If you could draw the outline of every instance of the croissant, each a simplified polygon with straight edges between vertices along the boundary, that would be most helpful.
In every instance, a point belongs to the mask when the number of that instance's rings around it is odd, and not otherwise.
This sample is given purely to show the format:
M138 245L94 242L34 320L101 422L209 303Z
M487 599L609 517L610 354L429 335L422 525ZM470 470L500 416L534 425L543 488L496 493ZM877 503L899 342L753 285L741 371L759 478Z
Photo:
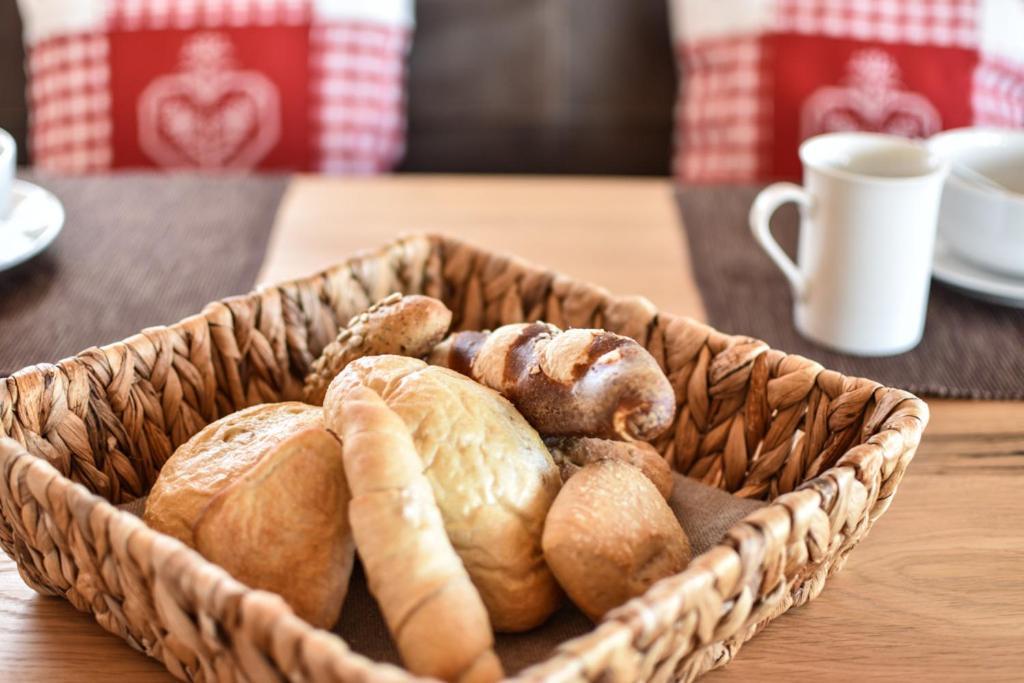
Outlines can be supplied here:
M344 467L352 493L349 514L357 549L366 571L370 589L378 602L406 666L414 673L454 681L493 681L502 678L502 666L493 651L493 636L486 608L450 542L429 481L423 474L424 467L405 424L372 389L356 385L343 392L328 393L325 408L325 422L342 438Z

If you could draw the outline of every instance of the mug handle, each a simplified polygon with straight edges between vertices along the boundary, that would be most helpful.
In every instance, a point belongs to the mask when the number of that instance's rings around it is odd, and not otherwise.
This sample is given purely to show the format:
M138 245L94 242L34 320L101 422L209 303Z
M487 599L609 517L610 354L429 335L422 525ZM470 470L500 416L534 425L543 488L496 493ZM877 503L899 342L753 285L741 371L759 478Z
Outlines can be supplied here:
M806 293L806 281L798 268L775 240L770 231L770 220L775 211L782 205L788 202L793 202L804 208L811 207L811 197L803 187L789 182L778 182L765 187L756 197L749 212L749 224L754 237L790 282L795 298L803 299Z

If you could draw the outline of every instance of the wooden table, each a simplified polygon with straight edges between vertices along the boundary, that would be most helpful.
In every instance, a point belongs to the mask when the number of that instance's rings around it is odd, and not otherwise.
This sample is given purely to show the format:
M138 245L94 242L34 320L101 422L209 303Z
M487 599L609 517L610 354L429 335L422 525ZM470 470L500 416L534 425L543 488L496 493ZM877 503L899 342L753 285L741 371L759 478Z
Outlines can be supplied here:
M1007 681L1024 679L1024 410L1024 403L931 401L932 422L894 505L817 600L780 618L744 648L735 662L708 677L712 681L869 680L946 680ZM374 246L400 233L417 230L442 231L523 256L622 293L644 293L662 309L703 318L668 180L402 176L382 179L344 180L301 177L292 183L281 208L260 281L299 276L332 263L358 248ZM21 583L13 563L0 555L0 681L172 680L159 664L134 651L62 600L38 597Z

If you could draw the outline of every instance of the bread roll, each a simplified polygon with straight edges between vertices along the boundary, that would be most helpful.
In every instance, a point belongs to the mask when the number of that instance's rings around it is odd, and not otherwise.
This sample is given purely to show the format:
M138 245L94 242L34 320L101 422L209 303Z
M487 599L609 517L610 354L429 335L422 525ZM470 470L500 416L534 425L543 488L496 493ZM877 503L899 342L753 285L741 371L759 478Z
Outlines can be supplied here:
M562 330L547 323L538 322L506 325L491 332L458 332L430 352L430 363L457 370L496 390L509 399L538 431L549 436L591 436L611 439L650 441L668 429L675 416L675 396L673 388L651 354L633 339L602 330L586 329Z
M322 409L299 402L286 402L257 405L228 415L208 425L179 447L164 464L149 494L143 520L153 528L178 539L194 548L193 527L201 512L211 498L290 436L310 427L323 425Z
M638 468L655 486L667 501L671 495L674 484L672 472L668 463L654 447L647 443L638 441L628 442L585 437L550 437L544 440L555 461L559 466L563 483L585 465L605 459L616 459Z
M423 466L406 426L372 389L356 385L339 401L329 392L325 406L327 424L343 438L345 470L352 489L351 519L357 547L367 575L370 589L378 602L404 662L412 673L454 681L494 681L502 677L501 665L493 651L493 637L485 608L448 538L429 483L423 475Z
M281 595L299 616L318 628L329 628L339 619L353 564L353 545L348 516L349 495L344 473L341 444L328 430L318 427L309 427L284 440L210 501L193 527L196 548L203 556L227 570L233 577L254 588L273 591Z
M592 620L597 621L609 610L642 593L658 580L682 571L692 557L689 542L668 504L648 478L636 468L618 460L603 460L585 466L565 483L548 515L543 535L543 549L547 563L572 601Z
M333 378L350 362L359 357L389 354L417 357L425 356L447 333L453 315L442 302L434 298L418 295L403 296L395 293L373 305L365 312L351 319L335 340L325 347L321 355L313 364L304 385L304 401L316 405L322 405L327 388Z
M354 360L332 383L325 402L339 406L353 387L370 386L407 425L431 485L449 537L484 600L496 631L523 631L544 621L559 604L561 593L542 556L540 541L545 518L561 484L558 470L539 436L509 402L493 391L457 373L412 359L390 355Z
M256 405L225 417L207 426L175 451L163 467L148 497L143 519L152 528L180 539L248 585L279 593L299 615L319 627L329 628L338 618L346 594L354 555L347 511L349 497L344 479L340 443L323 426L323 410L299 402Z

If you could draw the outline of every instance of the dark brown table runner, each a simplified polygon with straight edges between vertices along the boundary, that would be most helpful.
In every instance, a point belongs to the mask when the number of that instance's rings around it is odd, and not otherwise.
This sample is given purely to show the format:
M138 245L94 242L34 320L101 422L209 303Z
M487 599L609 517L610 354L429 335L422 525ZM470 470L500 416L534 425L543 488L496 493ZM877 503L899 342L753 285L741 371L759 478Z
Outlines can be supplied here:
M922 395L963 398L1024 399L1024 311L977 301L933 280L924 339L916 349L898 356L882 358L860 358L828 351L802 338L793 327L791 294L787 281L754 240L748 228L747 212L760 187L698 186L680 189L678 198L689 242L693 269L710 324L725 332L752 335L783 351L800 354L846 374L865 377ZM792 207L783 208L773 222L773 234L789 254L795 254L798 215Z
M52 362L89 347L119 340L149 326L174 322L198 311L211 300L250 291L263 260L274 217L288 178L281 176L215 176L133 173L72 178L18 174L53 191L63 202L67 216L64 230L47 252L14 269L0 273L0 377L36 362Z

